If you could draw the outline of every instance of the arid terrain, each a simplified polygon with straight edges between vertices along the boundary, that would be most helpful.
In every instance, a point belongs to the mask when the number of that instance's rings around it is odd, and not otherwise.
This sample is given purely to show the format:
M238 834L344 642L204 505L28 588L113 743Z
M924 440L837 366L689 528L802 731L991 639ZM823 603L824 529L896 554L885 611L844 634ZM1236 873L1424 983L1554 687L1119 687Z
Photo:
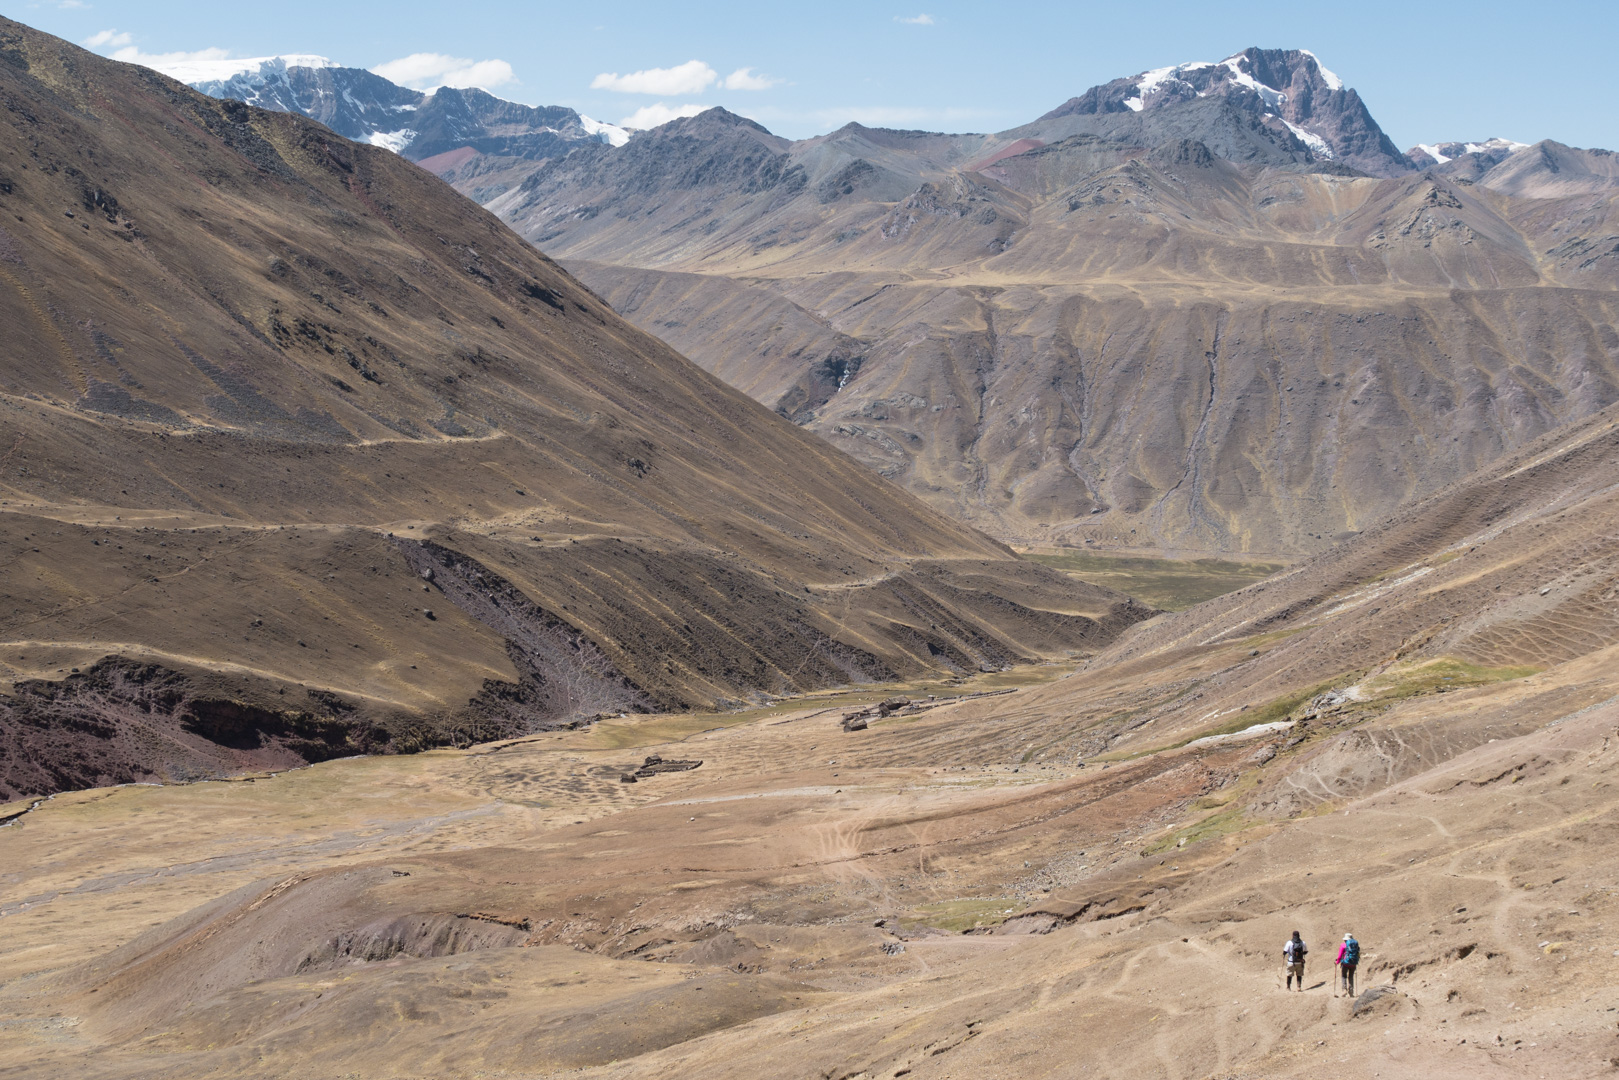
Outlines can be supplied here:
M750 713L632 717L457 750L337 761L234 781L92 790L8 807L0 961L0 1075L397 1077L402 1076L1167 1077L1610 1076L1616 1035L1614 864L1619 852L1619 539L1619 414L1611 409L1539 442L1316 559L1232 594L1138 625L1093 660L909 689L916 703L846 732L839 719L884 693L830 695ZM1328 957L1345 931L1365 943L1358 997L1335 996ZM1313 948L1305 994L1280 989L1280 943L1298 928ZM623 778L654 759L698 766Z
M144 779L186 779L372 751L474 741L625 712L701 708L858 681L959 673L1094 652L1150 608L1032 563L922 504L632 327L494 218L396 154L347 142L306 118L208 98L145 68L111 62L13 23L0 24L0 320L7 342L0 369L0 799Z
M1309 53L1251 50L1232 58L1285 91L1282 107L1343 98L1315 129L1335 145L1314 153L1271 112L1276 91L1119 104L1131 81L1099 87L1029 124L995 134L956 135L849 127L794 143L719 108L639 135L624 146L588 145L544 163L490 154L463 158L441 173L574 272L631 321L949 514L1009 542L1286 560L1319 551L1564 424L1619 400L1619 157L1545 142L1513 154L1467 153L1422 172L1397 156L1351 89L1330 89Z
M1619 1066L1619 371L1603 161L1580 152L1410 172L1342 87L1321 94L1358 176L1289 133L1303 112L1254 120L1239 95L1107 111L1140 77L1078 97L1004 145L848 129L823 139L815 173L756 127L712 112L627 141L615 166L661 178L638 224L607 210L564 214L578 265L621 309L692 322L712 340L799 342L796 362L707 373L620 315L491 214L397 154L348 142L305 117L251 109L0 20L0 841L0 1079L716 1077L830 1080L1075 1077L1145 1080L1610 1077ZM771 199L815 181L817 244L738 239L808 205ZM728 174L735 225L673 225ZM1356 994L1338 993L1329 960L1346 932L1365 945ZM1282 941L1297 928L1312 947L1303 993L1282 989ZM596 161L588 144L508 189L535 194ZM920 498L818 439L834 422L876 463ZM922 154L949 166L921 189L890 180ZM589 259L642 243L661 268ZM1337 80L1301 52L1293 90ZM849 138L897 150L839 165ZM741 156L703 158L716 129ZM960 519L1024 541L1024 557Z

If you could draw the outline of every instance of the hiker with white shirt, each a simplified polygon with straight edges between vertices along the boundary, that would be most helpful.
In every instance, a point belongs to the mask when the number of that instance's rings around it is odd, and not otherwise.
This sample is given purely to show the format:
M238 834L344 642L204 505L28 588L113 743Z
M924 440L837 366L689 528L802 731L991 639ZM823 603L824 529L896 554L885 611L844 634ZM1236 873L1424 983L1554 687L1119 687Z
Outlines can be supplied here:
M1296 977L1298 991L1304 991L1304 979L1305 958L1309 950L1301 938L1299 931L1294 930L1290 939L1284 944L1283 954L1286 967L1286 989L1292 989Z

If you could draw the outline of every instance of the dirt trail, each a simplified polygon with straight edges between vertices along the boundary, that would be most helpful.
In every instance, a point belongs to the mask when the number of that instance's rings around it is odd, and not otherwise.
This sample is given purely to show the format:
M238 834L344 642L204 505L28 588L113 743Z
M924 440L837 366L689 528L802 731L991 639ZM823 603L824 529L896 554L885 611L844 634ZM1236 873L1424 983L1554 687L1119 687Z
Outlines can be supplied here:
M950 896L993 894L1045 840L1065 841L1068 816L1029 815L1046 795L1111 782L1109 772L1029 787L1015 774L965 791L943 770L871 773L826 726L787 737L768 720L698 734L704 768L630 786L615 810L565 780L598 756L566 750L567 732L486 753L438 752L418 758L336 762L252 783L129 789L60 797L0 837L19 865L74 836L96 821L97 873L7 905L3 918L32 920L24 940L54 935L69 951L0 954L12 1009L36 1017L42 976L98 1019L51 1043L44 1027L14 1028L0 1045L10 1061L43 1064L61 1052L93 1052L112 1076L154 1064L182 1075L228 1060L251 1076L286 1068L305 1008L323 988L352 987L321 1007L347 1017L401 963L501 980L524 1001L526 981L592 966L591 1001L634 1000L646 960L672 959L687 941L745 934L717 967L681 965L689 978L730 968L798 985L765 1014L685 1012L672 1042L614 1066L597 1059L600 1076L654 1075L675 1067L737 1077L765 1066L783 1037L797 1044L802 1076L824 1068L999 1075L1084 1061L1118 1075L1202 1077L1228 1071L1302 1077L1323 1066L1368 1077L1504 1031L1539 1062L1575 1077L1590 1037L1577 1009L1592 993L1564 976L1597 961L1584 942L1618 912L1581 872L1608 834L1579 835L1619 811L1608 770L1619 760L1619 709L1609 703L1525 736L1486 743L1327 815L1199 843L1148 859L1104 839L1096 871L1041 899L1095 912L1045 935L937 936L929 921L987 909ZM536 949L463 953L350 968L341 982L277 977L281 1003L239 1035L267 1065L203 1049L226 1001L269 1001L247 985L184 1015L155 1049L127 1059L94 1041L120 1007L118 993L97 1003L73 963L102 953L105 938L63 933L92 902L119 926L173 912L248 878L332 865L387 866L396 874L329 909L303 884L286 893L313 929L357 903L412 910L482 909L535 927ZM1386 1020L1353 1021L1323 983L1333 938L1347 927L1368 943L1363 985L1396 985ZM189 804L172 839L189 857L155 864L134 844L126 868L106 863L105 831L139 828L141 805ZM1314 945L1312 990L1289 998L1275 988L1280 940L1296 924ZM445 811L388 821L399 767L408 765ZM237 845L234 821L251 819L267 841L282 828L298 838L212 856L198 841ZM333 1043L297 1050L297 1060L381 1076ZM515 1048L489 1050L467 1069L565 1060ZM640 958L563 961L550 942ZM1550 1021L1573 1017L1567 1046L1545 1057ZM474 1029L440 1012L435 1029L472 1039ZM983 815L1011 815L986 848ZM964 722L922 716L907 735ZM794 769L809 734L817 762ZM139 907L108 906L107 895L143 899ZM1547 954L1540 934L1573 944ZM1523 780L1480 781L1522 767ZM518 802L479 804L489 790ZM967 725L993 731L993 712ZM725 1030L696 1037L713 1016ZM1186 815L1166 789L1173 821ZM358 811L373 824L343 826ZM760 788L762 765L779 778Z

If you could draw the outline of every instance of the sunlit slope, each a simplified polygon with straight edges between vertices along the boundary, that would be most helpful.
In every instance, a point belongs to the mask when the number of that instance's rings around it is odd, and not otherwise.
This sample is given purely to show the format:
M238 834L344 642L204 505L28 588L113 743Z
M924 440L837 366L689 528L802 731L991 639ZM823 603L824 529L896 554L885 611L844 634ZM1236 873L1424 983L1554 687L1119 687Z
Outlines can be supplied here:
M1063 678L1025 670L966 683L966 698L937 697L848 733L828 700L741 716L636 718L456 751L333 762L259 781L72 793L33 808L13 803L0 842L13 882L0 913L25 945L0 954L0 1001L15 1021L0 1034L0 1061L24 1074L452 1076L573 1070L595 1077L1060 1075L1187 1076L1604 1075L1612 1038L1609 922L1619 916L1602 869L1615 859L1619 625L1613 616L1616 422L1613 408L1530 446L1326 554L1272 580L1141 625ZM1346 931L1364 942L1357 997L1334 995L1331 956ZM1312 946L1304 994L1282 991L1280 945L1296 929ZM648 755L700 766L623 782Z
M86 709L107 723L49 788L177 774L516 731L628 709L676 708L912 672L966 670L1097 647L1143 612L1115 594L1072 585L908 496L635 329L489 214L397 155L347 142L306 119L206 98L148 70L109 61L7 22L0 89L7 103L0 181L0 318L9 342L0 369L0 514L6 549L0 664L8 682L27 682L9 722L60 735ZM147 731L147 691L89 666L110 655L160 665L184 685Z
M1311 553L1619 396L1615 188L1605 181L1568 192L1527 180L1495 188L1438 172L1374 178L1273 153L1234 164L1188 131L1173 139L1157 129L951 137L852 128L793 144L718 110L650 132L623 150L588 149L534 171L489 204L528 238L578 271L617 311L948 513L1008 540L1289 554ZM1228 117L1212 107L1205 137L1218 146ZM1524 152L1507 163L1533 177L1550 176Z

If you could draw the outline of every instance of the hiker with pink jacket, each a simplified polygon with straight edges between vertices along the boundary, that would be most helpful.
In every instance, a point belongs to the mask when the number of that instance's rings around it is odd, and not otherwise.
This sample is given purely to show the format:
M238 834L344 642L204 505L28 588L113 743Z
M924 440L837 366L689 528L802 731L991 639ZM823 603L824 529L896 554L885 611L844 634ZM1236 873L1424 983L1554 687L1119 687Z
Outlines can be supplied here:
M1360 956L1360 944L1352 934L1346 934L1336 956L1335 962L1339 969L1340 985L1348 995L1353 996L1355 992L1355 975Z

